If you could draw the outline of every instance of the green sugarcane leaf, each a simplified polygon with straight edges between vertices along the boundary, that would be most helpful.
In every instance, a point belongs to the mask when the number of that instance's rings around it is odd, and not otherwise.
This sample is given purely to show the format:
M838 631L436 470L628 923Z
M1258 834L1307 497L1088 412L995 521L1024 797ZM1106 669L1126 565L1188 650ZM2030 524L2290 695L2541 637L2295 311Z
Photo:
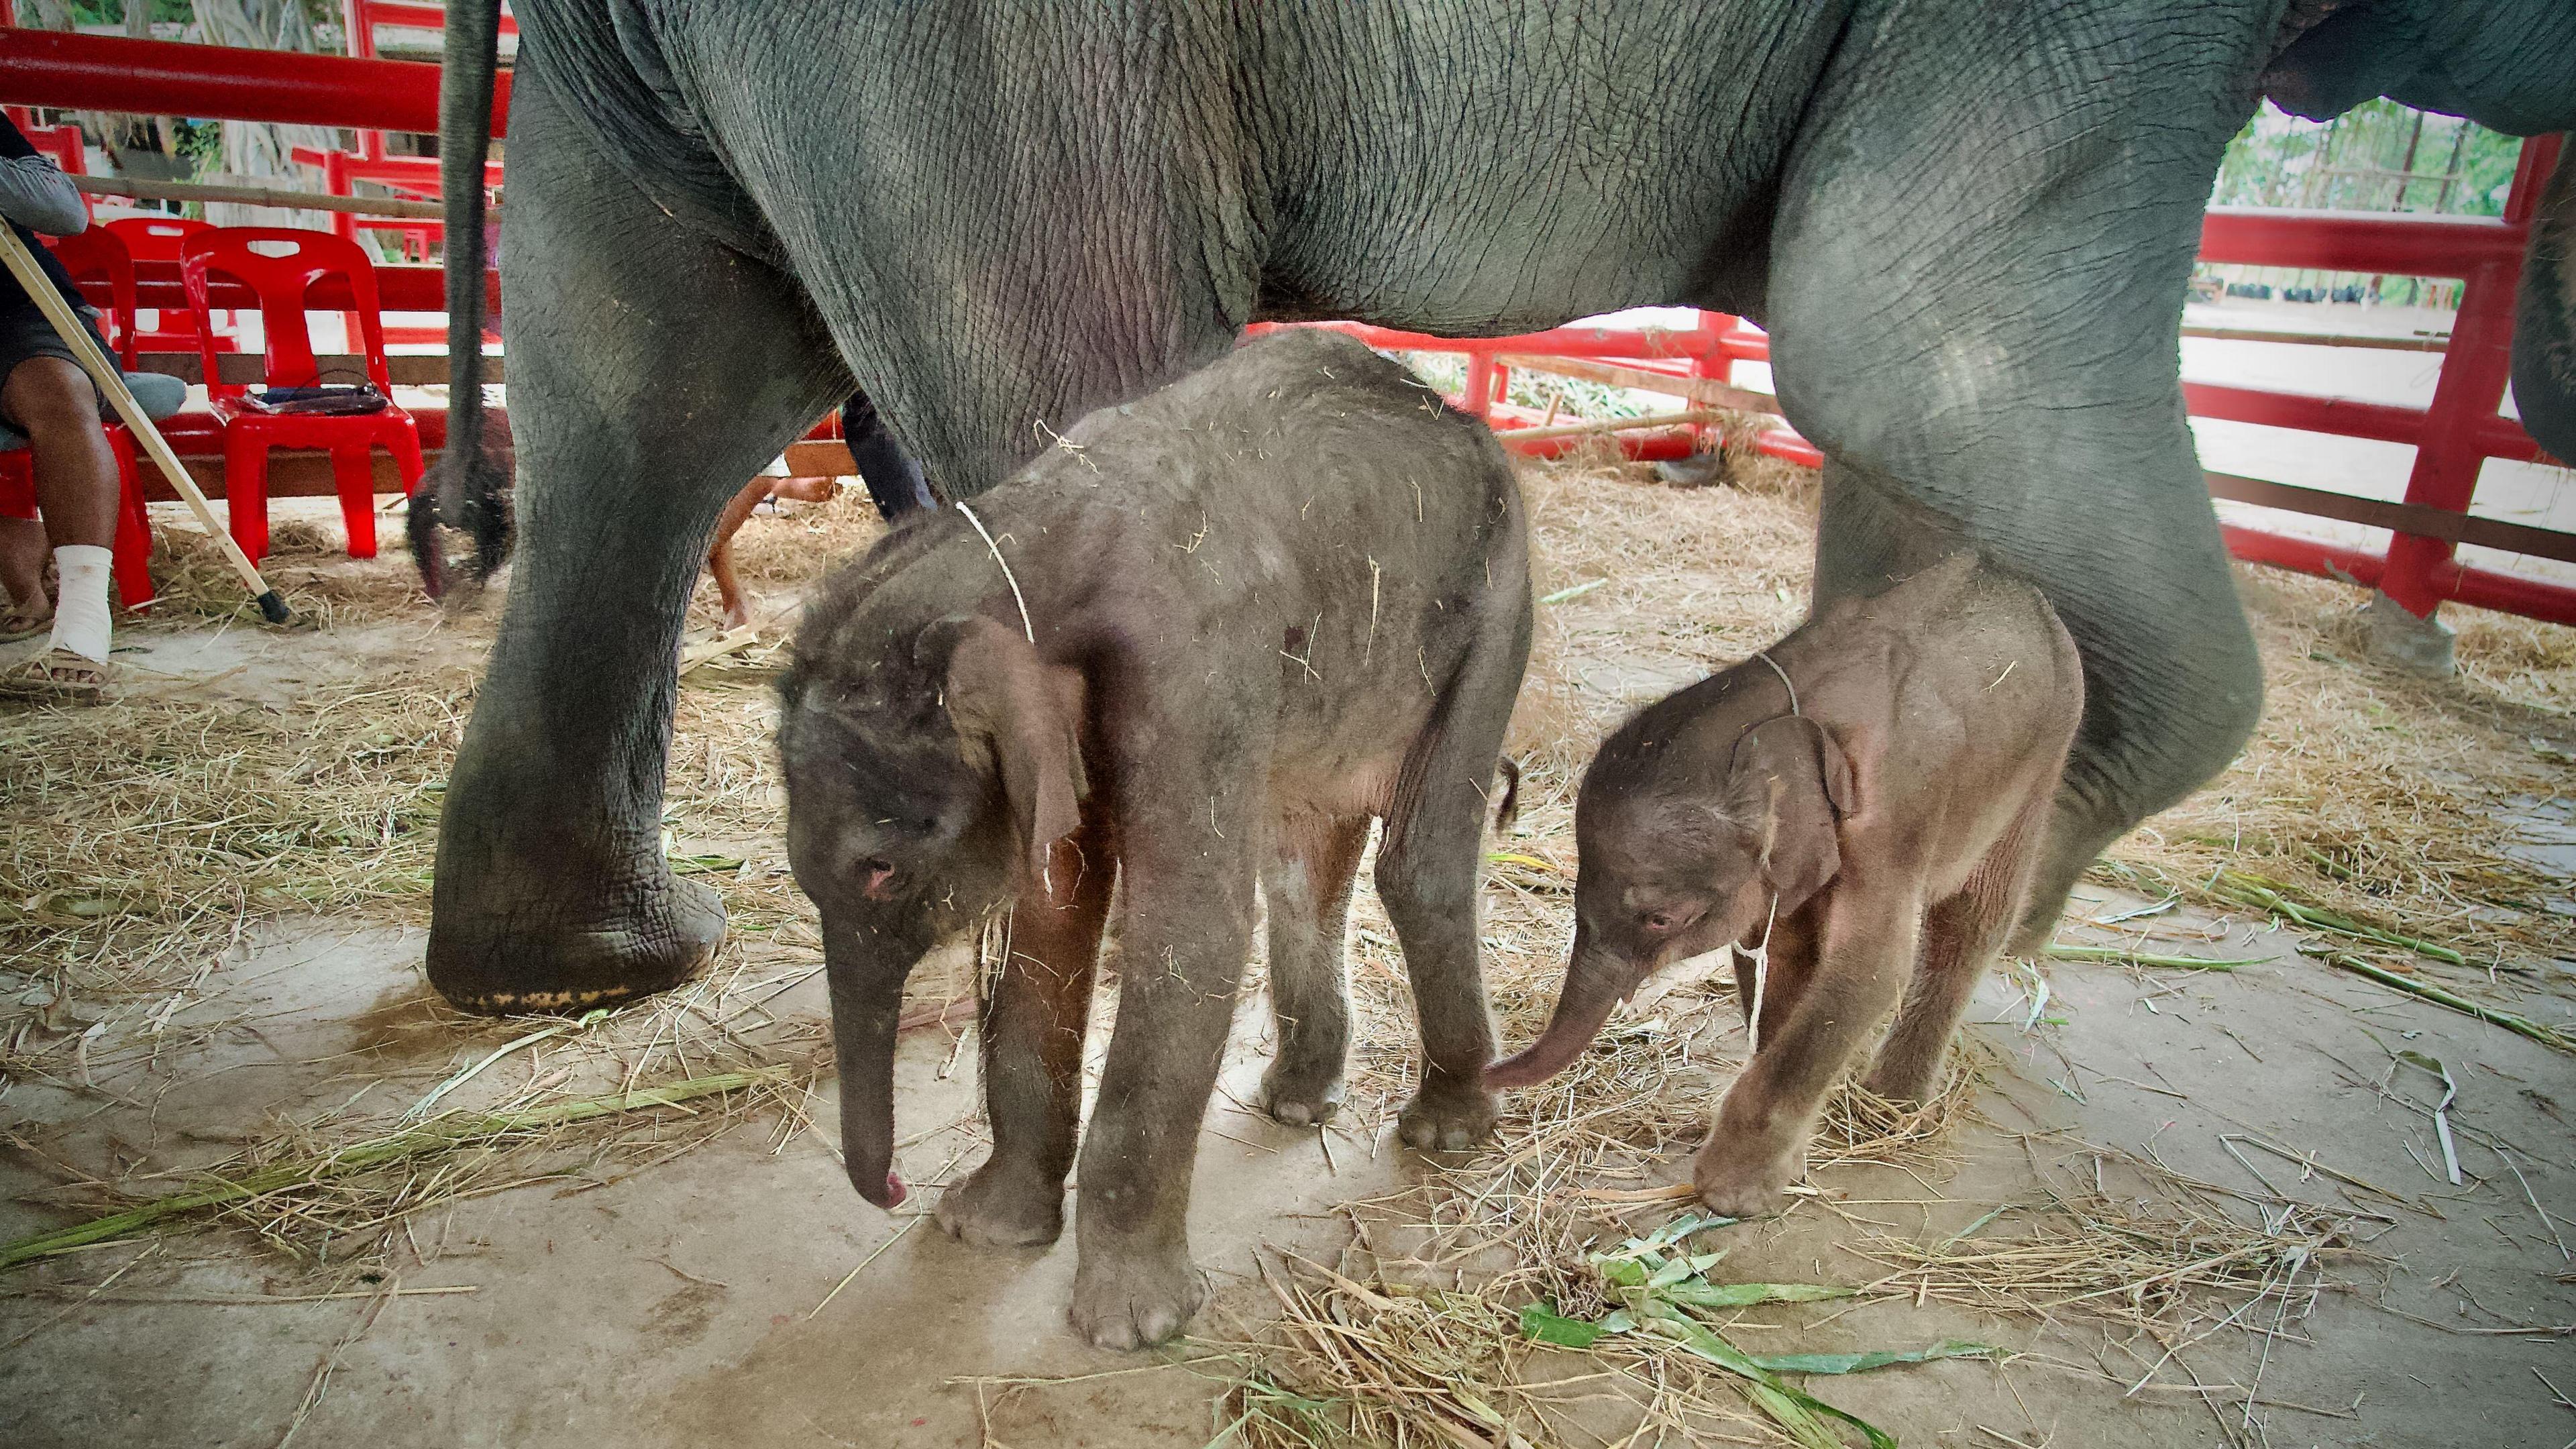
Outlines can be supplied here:
M1696 1276L1688 1259L1675 1259L1657 1266L1647 1279L1645 1285L1649 1291L1659 1290Z
M1657 1322L1681 1342L1685 1349L1752 1382L1747 1396L1804 1449L1847 1449L1839 1435L1822 1421L1826 1417L1849 1424L1863 1433L1872 1449L1897 1449L1897 1441L1878 1427L1783 1383L1769 1370L1704 1325L1667 1306Z
M1832 1354L1826 1352L1755 1357L1754 1362L1775 1373L1840 1375L1874 1370L1882 1367L1956 1358L2001 1358L2006 1352L1993 1346L1968 1341L1950 1340L1919 1350Z
M1679 1284L1659 1291L1659 1296L1678 1304L1697 1307L1740 1307L1766 1303L1819 1301L1854 1296L1858 1290L1836 1285L1796 1283L1766 1283L1710 1284L1703 1282Z
M1645 1284L1648 1270L1634 1259L1612 1258L1596 1258L1595 1265L1608 1283L1623 1287L1638 1287Z
M1614 1331L1606 1323L1596 1324L1563 1316L1555 1312L1552 1304L1541 1303L1524 1306L1520 1311L1520 1324L1523 1335L1531 1340L1576 1349L1588 1349L1602 1337Z

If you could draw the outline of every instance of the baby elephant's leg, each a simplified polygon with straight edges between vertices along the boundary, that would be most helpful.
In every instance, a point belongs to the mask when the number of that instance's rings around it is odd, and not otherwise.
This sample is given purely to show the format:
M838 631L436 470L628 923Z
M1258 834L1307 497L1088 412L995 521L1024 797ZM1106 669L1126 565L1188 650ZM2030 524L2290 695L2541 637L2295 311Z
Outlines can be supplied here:
M1482 1071L1494 1054L1494 1034L1479 967L1476 893L1481 862L1481 800L1461 784L1469 809L1442 812L1450 818L1427 822L1418 813L1408 839L1393 853L1382 847L1375 874L1379 893L1398 936L1415 999L1424 1052L1420 1087L1398 1116L1404 1142L1424 1151L1464 1151L1489 1135L1496 1115L1493 1095L1483 1087Z
M1330 1119L1341 1103L1350 1014L1344 972L1344 942L1348 907L1358 862L1367 840L1369 816L1296 822L1282 832L1278 853L1262 877L1268 917L1270 989L1278 1046L1261 1085L1261 1106L1278 1121L1295 1127Z
M935 1214L942 1229L964 1241L984 1246L1013 1247L1051 1244L1062 1231L1064 1190L1077 1140L1083 1046L1103 925L1112 892L1114 866L1096 831L1087 829L1057 843L1049 877L1071 883L1068 902L1025 901L1011 912L1007 960L991 981L982 1022L982 1073L994 1148L981 1168L942 1195Z
M1939 1087L1946 1049L1982 975L2004 944L2025 906L2037 858L2036 847L2049 817L2044 796L1991 848L1958 893L1934 905L1925 916L1921 959L1907 996L1864 1084L1869 1090L1891 1100L1910 1103L1928 1100Z
M1825 1098L1900 995L1915 953L1922 906L1911 882L1900 888L1839 883L1823 911L1817 962L1806 986L1779 1031L1764 1034L1757 1051L1722 1101L1714 1129L1695 1166L1695 1181L1701 1201L1716 1212L1739 1218L1773 1210L1779 1194L1802 1170L1805 1147Z

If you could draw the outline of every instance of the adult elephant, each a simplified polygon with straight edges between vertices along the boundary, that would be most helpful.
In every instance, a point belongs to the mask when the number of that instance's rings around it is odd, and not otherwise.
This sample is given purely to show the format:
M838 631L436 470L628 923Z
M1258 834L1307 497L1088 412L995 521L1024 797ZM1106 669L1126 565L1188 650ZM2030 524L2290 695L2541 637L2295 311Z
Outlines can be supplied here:
M2103 845L2221 769L2257 718L2260 674L2198 471L2177 385L2178 313L2217 159L2266 89L2315 114L2384 92L2525 134L2576 124L2576 11L2560 0L2062 0L1633 0L1346 0L1308 5L1051 0L733 5L694 0L520 0L504 270L521 547L498 643L445 799L428 969L445 996L475 1010L572 1010L670 986L705 962L724 930L714 893L669 874L658 834L678 626L711 523L739 482L855 384L874 398L943 494L971 499L1078 416L1208 360L1255 318L1352 317L1437 333L1506 334L1635 303L1679 303L1750 315L1771 326L1783 408L1826 453L1818 594L1873 590L1963 537L2045 588L2085 652L2090 709L2054 817L2038 907L2049 913ZM494 4L451 9L446 111L452 236L478 234ZM479 290L462 255L451 274L461 435L475 437ZM446 516L478 521L488 564L501 537L483 478L442 485ZM2566 334L2563 260L2534 283Z

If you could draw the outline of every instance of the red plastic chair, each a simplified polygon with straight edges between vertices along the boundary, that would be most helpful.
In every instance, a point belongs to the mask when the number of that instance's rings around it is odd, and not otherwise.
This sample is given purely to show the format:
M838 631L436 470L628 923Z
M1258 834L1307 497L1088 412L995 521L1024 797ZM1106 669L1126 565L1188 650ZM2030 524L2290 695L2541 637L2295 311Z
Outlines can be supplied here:
M152 540L142 493L138 456L130 432L111 416L102 426L119 474L119 511L112 547L113 571L121 601L129 610L147 605L156 595L148 566ZM52 251L76 283L93 276L102 277L110 290L111 304L105 315L108 335L123 367L131 369L134 359L136 281L131 259L118 239L96 227L72 237L47 239ZM34 520L39 516L34 488L32 451L22 447L0 450L0 517Z
M372 558L376 553L371 447L382 446L393 456L406 496L416 490L424 469L416 422L393 402L373 266L358 244L325 232L276 228L221 228L189 236L181 251L182 279L192 304L202 316L210 310L209 277L225 275L249 287L259 298L266 348L265 377L268 388L322 384L307 325L308 293L317 280L344 277L360 324L366 378L389 400L380 413L341 416L299 415L267 412L244 385L218 382L218 358L210 343L203 352L211 408L224 432L229 530L251 560L263 558L268 541L266 477L269 451L278 447L329 450L352 557Z
M132 261L177 264L187 237L214 229L211 223L174 217L121 217L98 224L123 243ZM210 317L200 316L193 309L159 308L154 330L139 333L138 350L152 351L201 352L205 335L212 335L216 352L238 352L240 342L228 332L214 331Z

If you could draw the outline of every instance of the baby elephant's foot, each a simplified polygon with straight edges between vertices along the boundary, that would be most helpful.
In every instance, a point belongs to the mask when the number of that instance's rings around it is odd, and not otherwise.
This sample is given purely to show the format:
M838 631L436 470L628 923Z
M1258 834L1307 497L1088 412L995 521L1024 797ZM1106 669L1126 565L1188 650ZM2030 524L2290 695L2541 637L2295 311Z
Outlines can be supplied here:
M1328 1122L1337 1112L1344 1096L1344 1086L1337 1064L1320 1068L1302 1066L1284 1058L1274 1061L1264 1075L1260 1087L1260 1106L1276 1121L1295 1128Z
M1773 1149L1718 1138L1703 1148L1695 1163L1694 1182L1700 1202L1715 1214L1733 1218L1751 1218L1779 1211L1782 1191L1802 1173L1804 1157L1803 1148Z
M1862 1083L1865 1090L1890 1102L1908 1106L1920 1105L1937 1095L1943 1073L1943 1058L1938 1052L1927 1057L1910 1056L1898 1060L1880 1059Z
M1425 1086L1399 1113L1399 1132L1402 1142L1421 1151L1467 1151L1489 1138L1497 1115L1495 1096L1481 1087L1437 1083Z
M975 1246L1009 1248L1041 1246L1053 1243L1062 1233L1064 1192L1061 1180L1048 1181L1043 1173L994 1158L943 1194L934 1213L939 1226L953 1237Z
M1081 1255L1069 1315L1074 1328L1095 1346L1126 1351L1151 1346L1175 1337L1207 1301L1209 1293L1204 1279L1182 1250L1105 1251L1087 1247Z

